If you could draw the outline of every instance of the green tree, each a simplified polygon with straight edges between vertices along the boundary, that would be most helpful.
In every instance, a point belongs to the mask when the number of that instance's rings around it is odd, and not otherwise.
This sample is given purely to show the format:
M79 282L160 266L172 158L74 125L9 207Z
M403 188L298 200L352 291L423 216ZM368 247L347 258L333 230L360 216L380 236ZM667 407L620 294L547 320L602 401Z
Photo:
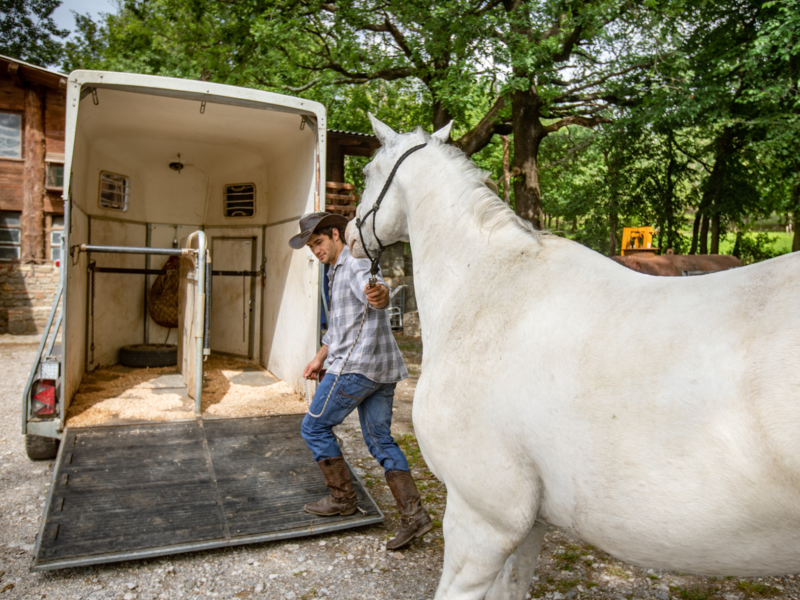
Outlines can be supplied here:
M800 82L800 3L796 0L777 0L764 3L765 10L771 11L772 18L764 24L746 58L745 67L748 71L757 75L759 84L748 91L747 100L770 107L768 114L761 117L762 123L766 130L764 141L760 145L765 161L773 166L771 182L778 182L778 194L784 199L784 210L793 216L794 232L792 251L800 250L800 161L797 150L800 145L800 93L798 89Z
M588 0L584 2L501 0L453 0L442 4L418 0L316 0L229 2L206 0L154 0L139 2L125 1L119 16L106 20L104 62L112 68L195 77L281 90L313 97L327 97L316 89L334 88L334 96L365 97L344 89L366 86L374 92L394 89L413 94L428 107L428 124L437 129L454 117L456 123L454 143L470 155L487 146L495 134L514 134L514 174L515 206L518 214L541 226L541 197L537 164L539 148L544 137L567 126L593 127L608 120L605 112L614 104L626 104L647 84L635 76L656 63L668 32L660 19L665 10L640 2L629 3ZM73 64L93 52L75 52Z
M52 12L61 5L61 0L0 0L0 54L42 66L49 66L58 63L62 56L63 48L59 39L67 36L69 31L58 28L52 18Z
M686 61L684 73L677 76L679 91L672 97L672 103L685 118L685 125L698 126L709 141L706 151L709 174L704 183L694 222L691 252L718 253L720 240L726 225L740 223L749 216L770 213L776 205L764 185L766 168L757 149L758 145L786 125L786 109L776 97L783 96L790 86L787 68L768 64L774 61L763 52L755 52L764 32L774 30L785 18L778 3L744 0L736 3L720 2L697 5L688 19L696 24L683 47ZM776 95L776 81L783 92Z

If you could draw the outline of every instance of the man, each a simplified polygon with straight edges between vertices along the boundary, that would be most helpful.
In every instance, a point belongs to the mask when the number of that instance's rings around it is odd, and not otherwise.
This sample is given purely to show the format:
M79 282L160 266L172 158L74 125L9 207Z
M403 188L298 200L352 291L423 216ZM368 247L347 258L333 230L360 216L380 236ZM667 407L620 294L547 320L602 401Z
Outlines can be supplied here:
M396 550L432 529L431 519L423 506L405 456L390 433L395 384L408 376L403 360L392 334L387 310L390 297L388 288L379 273L374 286L370 286L370 260L353 258L344 237L347 220L341 216L318 211L300 219L301 232L288 242L295 250L307 245L321 262L330 266L328 283L330 295L329 326L318 353L304 370L304 377L309 379L317 377L327 357L330 363L327 373L318 387L300 430L321 470L330 491L328 496L304 507L307 512L322 516L349 515L357 511L357 500L348 469L332 430L357 407L364 439L370 452L384 468L386 480L401 514L401 530L387 544L387 549Z

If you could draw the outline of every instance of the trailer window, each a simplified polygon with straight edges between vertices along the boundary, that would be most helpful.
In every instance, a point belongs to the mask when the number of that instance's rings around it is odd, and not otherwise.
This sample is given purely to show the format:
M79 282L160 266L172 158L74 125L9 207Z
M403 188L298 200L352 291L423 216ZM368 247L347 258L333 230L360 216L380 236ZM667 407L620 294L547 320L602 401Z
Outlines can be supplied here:
M0 260L5 260L18 259L20 255L21 225L20 217L22 213L15 211L0 211Z
M0 158L16 158L18 159L22 157L22 121L21 114L5 112L0 112Z
M106 209L122 211L128 211L130 192L129 180L127 176L106 172L101 172L100 177L99 202L100 207Z
M225 186L225 195L224 210L225 217L237 218L240 217L253 217L255 213L255 184L231 184Z

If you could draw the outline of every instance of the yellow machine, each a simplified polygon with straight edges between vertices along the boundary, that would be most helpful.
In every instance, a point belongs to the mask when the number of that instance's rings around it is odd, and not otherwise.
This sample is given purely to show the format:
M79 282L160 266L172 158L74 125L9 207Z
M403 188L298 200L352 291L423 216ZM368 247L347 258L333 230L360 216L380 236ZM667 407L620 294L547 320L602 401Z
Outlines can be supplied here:
M647 226L648 227L624 227L623 231L621 248L620 252L622 256L635 254L650 253L654 254L659 248L654 248L652 242L655 232L655 228Z

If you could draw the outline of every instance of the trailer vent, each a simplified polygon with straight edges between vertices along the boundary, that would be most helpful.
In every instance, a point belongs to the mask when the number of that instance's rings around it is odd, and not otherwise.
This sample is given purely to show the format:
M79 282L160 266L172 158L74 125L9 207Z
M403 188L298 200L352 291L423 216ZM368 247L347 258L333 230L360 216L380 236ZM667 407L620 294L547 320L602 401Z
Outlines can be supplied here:
M225 186L225 217L237 218L242 217L253 217L255 213L255 199L256 197L254 184L232 184Z
M100 177L100 182L99 205L101 208L121 211L128 211L130 188L128 177L108 172L101 172Z

